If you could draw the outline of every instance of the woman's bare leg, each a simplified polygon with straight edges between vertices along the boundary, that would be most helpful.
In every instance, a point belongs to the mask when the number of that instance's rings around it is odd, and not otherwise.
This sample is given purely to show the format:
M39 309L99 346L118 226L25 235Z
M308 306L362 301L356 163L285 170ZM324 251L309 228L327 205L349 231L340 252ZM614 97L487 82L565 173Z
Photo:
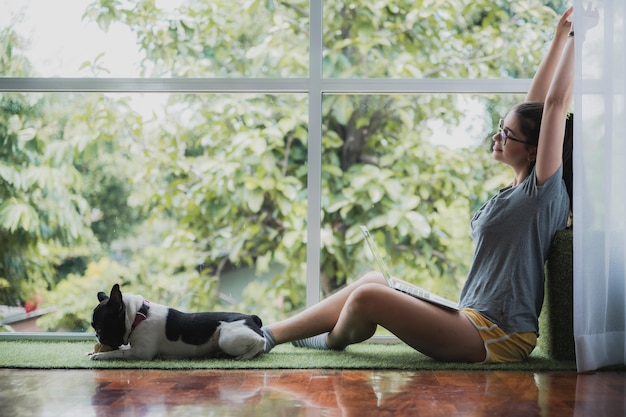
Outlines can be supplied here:
M477 330L465 315L457 311L445 309L407 295L386 286L371 284L364 284L355 289L347 299L335 326L327 337L327 345L334 349L341 349L350 344L361 342L372 336L378 324L383 326L413 348L438 360L479 362L485 359L486 354L483 342Z
M356 289L365 284L387 286L382 276L376 272L371 272L366 274L358 280L311 307L292 317L280 322L267 326L273 335L276 344L280 344L313 336L331 331L335 326L347 299Z
M351 344L361 342L371 337L376 330L377 325L383 326L413 348L435 359L478 362L484 360L485 356L484 344L478 332L471 323L462 313L441 308L389 288L381 274L371 271L355 282L310 308L284 321L268 326L277 344L305 338L328 332L327 343L330 348L342 349Z

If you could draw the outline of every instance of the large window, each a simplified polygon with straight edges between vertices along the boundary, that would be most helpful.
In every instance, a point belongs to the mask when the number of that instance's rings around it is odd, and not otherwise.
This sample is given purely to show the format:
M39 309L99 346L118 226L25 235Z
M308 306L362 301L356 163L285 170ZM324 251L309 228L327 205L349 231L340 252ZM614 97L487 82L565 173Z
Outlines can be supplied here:
M59 8L53 1L2 1L0 72L0 250L0 304L36 307L47 314L36 323L43 330L87 331L97 291L107 291L115 281L151 299L190 310L229 308L257 313L268 323L310 305L374 266L357 231L360 224L369 225L396 274L456 298L473 252L466 225L477 205L507 179L508 172L491 161L489 149L495 123L524 92L543 52L562 2L464 1L435 2L393 1L243 1L234 6L226 0L82 2Z

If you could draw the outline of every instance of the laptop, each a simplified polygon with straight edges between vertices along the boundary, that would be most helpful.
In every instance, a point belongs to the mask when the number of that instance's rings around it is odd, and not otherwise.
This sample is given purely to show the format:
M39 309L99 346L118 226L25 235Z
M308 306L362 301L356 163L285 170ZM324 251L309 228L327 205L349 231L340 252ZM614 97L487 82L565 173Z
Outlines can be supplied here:
M392 278L386 265L378 250L376 244L371 236L369 231L366 226L360 226L366 242L377 264L379 270L382 274L387 282L389 287L430 303L454 310L458 310L458 303L437 295L431 292L411 284L396 281Z

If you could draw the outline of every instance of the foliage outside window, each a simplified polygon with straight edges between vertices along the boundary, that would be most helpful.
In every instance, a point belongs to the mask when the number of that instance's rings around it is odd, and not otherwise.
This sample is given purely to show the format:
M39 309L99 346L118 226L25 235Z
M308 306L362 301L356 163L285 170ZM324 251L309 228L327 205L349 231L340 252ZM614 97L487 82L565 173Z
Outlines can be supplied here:
M397 275L456 298L472 254L466 223L478 204L507 179L509 173L493 163L489 154L491 127L521 95L495 94L485 82L476 90L451 92L449 80L525 79L533 73L563 2L520 1L379 1L324 1L322 78L337 81L322 97L322 133L319 139L309 137L310 91L207 93L202 87L202 79L235 78L261 85L277 79L309 79L310 8L307 1L243 1L238 8L223 0L164 2L102 0L83 5L83 24L113 42L117 32L131 36L136 51L129 59L136 66L118 71L106 53L91 47L74 67L47 68L31 50L46 33L36 33L31 40L20 29L20 1L6 2L17 14L0 29L0 74L13 80L37 80L54 87L54 76L70 76L93 82L93 92L3 91L0 100L0 304L12 305L42 298L41 308L57 308L38 322L44 330L87 331L96 293L120 281L128 291L187 310L232 309L254 312L270 322L305 306L307 217L312 193L321 193L319 288L323 297L372 266L357 231L360 224L369 224ZM149 92L140 87L116 93L115 77L164 79L197 78L190 91ZM449 92L409 94L385 90L386 79L406 79L441 86ZM321 140L321 170L310 166L308 150L312 140ZM372 91L355 94L340 81L364 79ZM32 1L21 17L35 16L42 3ZM321 190L308 189L309 175L320 175Z

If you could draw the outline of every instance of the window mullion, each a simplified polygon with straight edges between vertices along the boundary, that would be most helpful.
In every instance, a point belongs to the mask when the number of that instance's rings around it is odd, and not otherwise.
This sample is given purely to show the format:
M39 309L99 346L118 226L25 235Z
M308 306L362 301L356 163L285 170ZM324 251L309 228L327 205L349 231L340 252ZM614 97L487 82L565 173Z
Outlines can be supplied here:
M323 1L310 1L309 76L309 86L308 157L307 188L307 256L306 279L306 306L310 307L320 301L320 269L321 235L320 231L321 223L321 200L322 116L322 82L323 38L322 34L323 24Z

